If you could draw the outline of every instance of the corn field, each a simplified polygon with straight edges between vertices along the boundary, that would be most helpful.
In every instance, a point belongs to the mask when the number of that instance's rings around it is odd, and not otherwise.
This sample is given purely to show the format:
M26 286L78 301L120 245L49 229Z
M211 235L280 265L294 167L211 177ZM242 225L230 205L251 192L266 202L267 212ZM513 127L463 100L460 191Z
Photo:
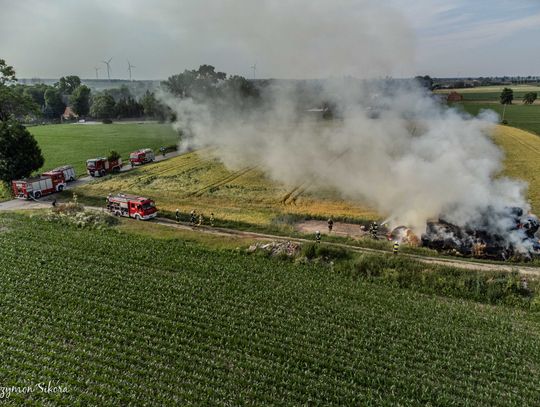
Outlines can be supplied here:
M466 301L418 294L411 291L377 285L332 272L330 267L319 264L298 264L246 254L236 250L212 250L196 243L131 235L112 228L104 230L82 229L19 215L1 215L0 220L0 344L2 351L0 386L22 386L51 381L67 387L69 392L13 394L1 403L17 405L118 406L164 405L344 405L523 406L540 404L540 317L534 313L501 306L488 306Z

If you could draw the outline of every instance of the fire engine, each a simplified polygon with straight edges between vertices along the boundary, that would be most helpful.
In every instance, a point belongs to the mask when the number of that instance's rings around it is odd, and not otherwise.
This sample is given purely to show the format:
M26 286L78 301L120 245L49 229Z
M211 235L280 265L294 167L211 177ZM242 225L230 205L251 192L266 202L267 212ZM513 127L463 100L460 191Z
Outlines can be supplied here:
M94 177L99 176L103 176L108 173L115 172L119 172L123 163L120 157L118 160L110 160L104 157L100 157L87 160L86 165L88 174Z
M64 178L66 182L71 182L76 180L76 175L73 166L69 165L65 165L65 166L58 167L51 170L42 174L44 176L53 176L57 173L62 173Z
M130 160L131 166L145 164L154 161L155 157L154 151L148 148L147 148L145 149L141 149L130 154Z
M117 216L122 216L134 218L138 220L146 220L154 218L157 216L157 209L153 200L147 198L134 195L124 194L120 193L115 195L109 195L107 198L107 210L111 213Z
M61 192L66 186L66 182L62 172L56 172L51 175L47 175L38 177L12 181L12 189L15 197L23 199L38 199L43 196L51 194L55 192Z

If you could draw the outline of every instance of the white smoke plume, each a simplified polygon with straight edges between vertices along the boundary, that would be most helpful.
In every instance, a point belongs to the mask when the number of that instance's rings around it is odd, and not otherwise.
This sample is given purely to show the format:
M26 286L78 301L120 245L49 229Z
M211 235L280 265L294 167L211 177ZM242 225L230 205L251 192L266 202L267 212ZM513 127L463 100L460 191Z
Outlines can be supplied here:
M325 74L334 78L308 83L278 81L261 89L262 104L256 109L239 112L224 104L197 102L191 99L175 100L169 97L165 100L178 116L176 126L184 132L183 144L196 148L215 145L218 157L228 166L234 168L257 165L273 180L290 185L309 184L311 191L330 186L339 192L344 198L371 205L394 226L407 224L419 234L425 230L426 221L440 216L457 225L472 224L490 208L496 213L509 206L529 207L524 197L526 184L501 177L503 154L489 136L498 117L488 112L474 119L443 106L418 86L400 81L336 79L337 68L343 66L343 73L372 78L376 72L389 73L397 66L414 59L411 45L414 41L405 21L395 12L382 7L371 1L364 1L364 13L333 23L331 7L349 7L352 1L327 2L323 10L311 7L307 1L289 2L279 20L280 2L264 1L245 27L246 40L242 40L242 22L236 21L232 30L246 48L260 47L285 69L304 59L302 69L308 77ZM324 101L334 106L335 120L315 120L306 110L322 105ZM253 36L254 26L262 27L262 37ZM314 95L311 99L305 95L306 89Z

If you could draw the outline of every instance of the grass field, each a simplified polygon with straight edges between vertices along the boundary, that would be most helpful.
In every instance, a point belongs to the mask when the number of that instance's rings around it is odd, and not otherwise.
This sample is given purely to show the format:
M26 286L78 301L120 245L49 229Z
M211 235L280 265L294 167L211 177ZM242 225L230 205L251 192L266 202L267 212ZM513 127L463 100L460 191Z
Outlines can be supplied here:
M59 226L38 219L5 214L0 216L1 329L2 361L0 372L3 386L21 386L50 381L68 387L68 393L12 395L6 404L19 405L432 405L518 406L537 405L540 380L539 314L514 308L418 294L412 291L369 283L333 271L322 263L300 264L244 254L234 250L210 250L199 244L175 239L153 239L110 230L96 231Z
M37 140L45 158L44 169L50 169L60 165L69 164L74 166L78 175L86 172L85 163L87 159L98 156L107 156L110 150L117 150L126 160L130 152L142 148L150 148L157 149L161 146L174 144L178 143L178 137L169 124L146 123L142 124L115 123L107 125L102 124L88 125L70 124L29 127L30 131Z
M540 135L540 105L524 105L520 103L506 106L505 118L509 126L516 127ZM498 113L501 119L504 106L498 103L461 102L458 105L471 115L477 115L482 110L489 109Z
M255 224L268 224L287 214L299 214L316 217L326 217L330 215L337 217L350 217L358 219L372 219L376 214L368 208L343 201L330 192L314 197L306 186L287 186L276 184L268 180L257 168L249 167L241 168L236 171L227 170L218 160L212 158L207 151L182 155L163 162L153 164L98 182L87 185L76 190L81 195L99 197L105 196L110 192L127 191L155 198L161 209L173 211L178 207L184 214L195 208L208 217L212 211L218 219Z

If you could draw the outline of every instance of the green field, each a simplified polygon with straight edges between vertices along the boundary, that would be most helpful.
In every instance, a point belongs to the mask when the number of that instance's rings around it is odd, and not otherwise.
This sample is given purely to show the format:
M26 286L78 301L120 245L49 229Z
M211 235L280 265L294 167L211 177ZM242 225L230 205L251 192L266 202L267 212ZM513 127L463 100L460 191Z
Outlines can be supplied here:
M521 103L524 94L528 92L535 92L540 93L540 86L530 85L508 85L506 86L490 86L469 88L457 89L442 89L434 91L437 94L447 94L452 92L456 92L462 95L465 101L494 101L498 102L502 90L506 87L513 89L516 102Z
M86 160L98 156L107 156L110 150L117 150L124 158L128 158L130 152L142 148L152 148L156 150L161 146L172 145L178 143L178 137L169 124L146 123L142 124L122 123L108 124L101 124L90 125L72 124L38 126L29 128L41 147L45 160L44 169L50 169L60 165L69 164L74 166L78 175L86 172L85 164Z
M333 405L435 405L514 406L537 405L540 382L540 318L536 313L503 306L489 306L467 301L418 294L412 291L363 282L350 276L334 273L324 263L298 264L245 254L235 250L211 250L199 244L175 239L157 239L110 230L96 231L66 227L23 216L4 215L0 217L1 286L0 290L2 363L0 369L1 386L20 386L50 381L68 387L68 393L12 395L8 401L14 405Z
M515 103L506 107L504 119L509 123L507 125L530 131L540 136L540 105L536 104L532 105L524 105L520 103ZM490 109L498 113L501 120L504 106L499 103L488 103L466 102L456 104L470 114L477 115L482 110Z

